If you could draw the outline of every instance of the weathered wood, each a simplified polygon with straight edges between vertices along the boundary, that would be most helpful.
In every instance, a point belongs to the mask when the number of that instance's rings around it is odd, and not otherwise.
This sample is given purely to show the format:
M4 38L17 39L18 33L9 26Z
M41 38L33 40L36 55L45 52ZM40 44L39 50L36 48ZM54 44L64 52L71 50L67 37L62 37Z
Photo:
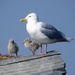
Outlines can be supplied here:
M46 54L42 55L34 55L26 56L22 56L15 58L11 58L6 60L0 61L0 75L65 75L66 74L65 65L64 61L61 59L60 55L61 53L57 51L51 51Z

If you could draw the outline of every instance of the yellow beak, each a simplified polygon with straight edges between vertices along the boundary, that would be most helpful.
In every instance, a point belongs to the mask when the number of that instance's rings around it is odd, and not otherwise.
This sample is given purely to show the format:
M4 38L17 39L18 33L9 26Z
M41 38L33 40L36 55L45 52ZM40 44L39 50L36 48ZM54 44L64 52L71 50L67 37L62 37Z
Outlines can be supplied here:
M26 18L23 18L19 21L22 22L23 22L27 20Z

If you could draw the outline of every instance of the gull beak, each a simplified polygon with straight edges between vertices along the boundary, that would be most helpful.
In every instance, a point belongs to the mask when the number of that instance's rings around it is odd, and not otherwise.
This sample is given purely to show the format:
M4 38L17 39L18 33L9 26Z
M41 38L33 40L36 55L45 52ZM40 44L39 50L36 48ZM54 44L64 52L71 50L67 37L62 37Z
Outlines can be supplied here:
M23 22L27 20L26 18L23 18L19 21L22 22Z

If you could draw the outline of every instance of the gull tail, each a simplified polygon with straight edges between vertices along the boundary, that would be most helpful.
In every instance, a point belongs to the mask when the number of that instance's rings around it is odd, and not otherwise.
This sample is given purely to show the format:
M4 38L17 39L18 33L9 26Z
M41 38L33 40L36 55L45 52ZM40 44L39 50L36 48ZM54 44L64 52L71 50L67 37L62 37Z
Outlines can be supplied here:
M70 42L75 39L72 38L66 38L67 43L68 42Z

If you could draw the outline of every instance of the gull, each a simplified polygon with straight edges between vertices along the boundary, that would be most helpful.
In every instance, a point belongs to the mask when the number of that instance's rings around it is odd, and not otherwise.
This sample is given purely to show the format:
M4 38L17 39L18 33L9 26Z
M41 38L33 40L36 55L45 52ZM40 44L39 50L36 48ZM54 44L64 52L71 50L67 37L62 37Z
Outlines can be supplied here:
M43 53L42 50L42 44L45 44L45 52L44 53L46 53L47 51L47 44L50 44L58 42L69 42L74 39L69 38L66 38L66 37L62 32L58 30L53 26L44 22L40 22L39 19L39 18L36 13L31 13L29 14L24 18L23 18L19 21L22 22L27 21L26 27L27 31L31 37L33 39L35 39L33 40L37 43L40 43L41 51L40 49L40 54L42 54Z
M10 39L8 43L8 48L7 46L8 50L9 53L11 57L13 53L15 53L17 57L19 55L17 54L19 50L19 49L16 43L15 43L13 39Z
M28 38L26 38L23 43L25 47L30 49L32 51L33 55L35 55L35 51L39 48L39 44L32 41Z

